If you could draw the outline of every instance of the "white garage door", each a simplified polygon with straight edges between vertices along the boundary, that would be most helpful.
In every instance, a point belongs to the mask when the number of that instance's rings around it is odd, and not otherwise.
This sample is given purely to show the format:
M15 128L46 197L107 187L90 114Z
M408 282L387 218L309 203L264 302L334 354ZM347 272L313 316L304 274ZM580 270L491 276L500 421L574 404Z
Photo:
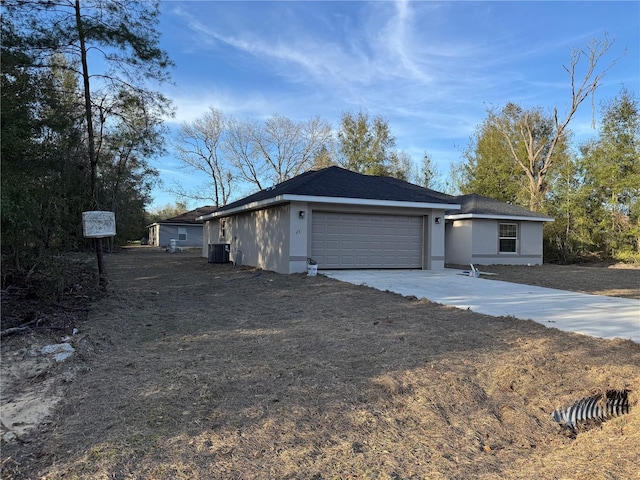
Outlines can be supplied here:
M422 238L423 217L362 214L352 214L314 211L312 219L312 258L318 262L319 268L329 269L334 268L421 268L423 243Z

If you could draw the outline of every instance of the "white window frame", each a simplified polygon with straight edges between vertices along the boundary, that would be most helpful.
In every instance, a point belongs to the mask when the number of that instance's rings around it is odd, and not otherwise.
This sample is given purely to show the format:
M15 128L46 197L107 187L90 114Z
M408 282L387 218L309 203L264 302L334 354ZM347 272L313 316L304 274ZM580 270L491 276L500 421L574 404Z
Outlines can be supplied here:
M178 241L186 241L187 239L187 228L185 227L178 227Z
M519 239L518 237L519 233L519 227L518 223L510 222L500 222L498 225L498 250L499 254L505 254L510 255L518 253ZM503 250L502 245L502 240L514 241L514 245L513 250ZM504 226L510 226L514 227L515 231L515 235L503 235L502 228Z

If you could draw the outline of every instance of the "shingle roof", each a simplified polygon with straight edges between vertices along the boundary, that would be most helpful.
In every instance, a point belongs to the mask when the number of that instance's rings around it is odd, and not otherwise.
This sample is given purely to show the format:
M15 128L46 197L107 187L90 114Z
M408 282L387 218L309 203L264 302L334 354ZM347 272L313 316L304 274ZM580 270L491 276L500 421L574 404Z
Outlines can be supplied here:
M519 217L527 217L552 220L552 218L545 215L528 210L519 206L506 203L487 197L477 194L469 194L454 197L455 203L461 204L461 210L446 211L447 214L458 216L472 215L489 215Z
M215 211L217 208L213 206L203 206L177 216L157 222L158 223L188 223L199 224L203 222L199 221L195 219L201 216L207 215Z
M390 177L365 175L334 166L324 169L309 171L267 189L258 192L220 208L219 211L231 210L252 203L270 199L283 195L300 195L322 197L333 197L427 203L456 204L454 197Z

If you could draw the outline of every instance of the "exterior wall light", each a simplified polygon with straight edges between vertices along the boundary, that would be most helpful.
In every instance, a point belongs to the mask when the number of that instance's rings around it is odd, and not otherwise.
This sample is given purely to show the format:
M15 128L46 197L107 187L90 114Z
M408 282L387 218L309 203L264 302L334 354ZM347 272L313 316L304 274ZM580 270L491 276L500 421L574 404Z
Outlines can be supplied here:
M441 222L441 217L435 217L435 224L440 224Z
M299 213L299 218L303 219L305 216L305 212L304 210L300 210Z

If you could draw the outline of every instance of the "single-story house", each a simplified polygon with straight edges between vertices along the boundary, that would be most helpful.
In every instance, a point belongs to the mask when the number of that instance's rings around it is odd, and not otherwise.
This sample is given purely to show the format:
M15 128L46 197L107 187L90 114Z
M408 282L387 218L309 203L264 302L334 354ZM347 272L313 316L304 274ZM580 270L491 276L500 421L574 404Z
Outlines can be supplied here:
M204 223L203 256L209 256L209 244L228 244L230 261L284 273L307 272L307 260L313 259L320 269L347 268L395 268L438 269L444 267L444 222L445 211L459 208L452 197L393 178L364 175L334 166L320 170L307 172L272 187L236 201L200 218Z
M148 244L163 247L167 247L172 239L176 240L176 246L181 247L201 247L203 243L203 222L196 220L197 218L215 211L216 208L211 206L204 206L177 216L148 225Z
M210 259L211 251L222 247L229 252L229 261L283 273L295 273L306 272L308 259L315 261L319 269L382 269L386 268L427 269L443 269L445 264L447 244L445 237L446 217L461 209L461 205L455 197L393 178L365 175L333 166L321 170L309 171L265 190L255 193L195 219L204 222L202 254ZM542 239L540 228L540 246Z
M461 209L447 211L445 217L445 263L465 265L472 264L488 265L493 264L530 264L535 265L543 263L543 223L554 221L551 217L530 211L521 207L509 204L476 194L454 196L456 203L460 203Z

